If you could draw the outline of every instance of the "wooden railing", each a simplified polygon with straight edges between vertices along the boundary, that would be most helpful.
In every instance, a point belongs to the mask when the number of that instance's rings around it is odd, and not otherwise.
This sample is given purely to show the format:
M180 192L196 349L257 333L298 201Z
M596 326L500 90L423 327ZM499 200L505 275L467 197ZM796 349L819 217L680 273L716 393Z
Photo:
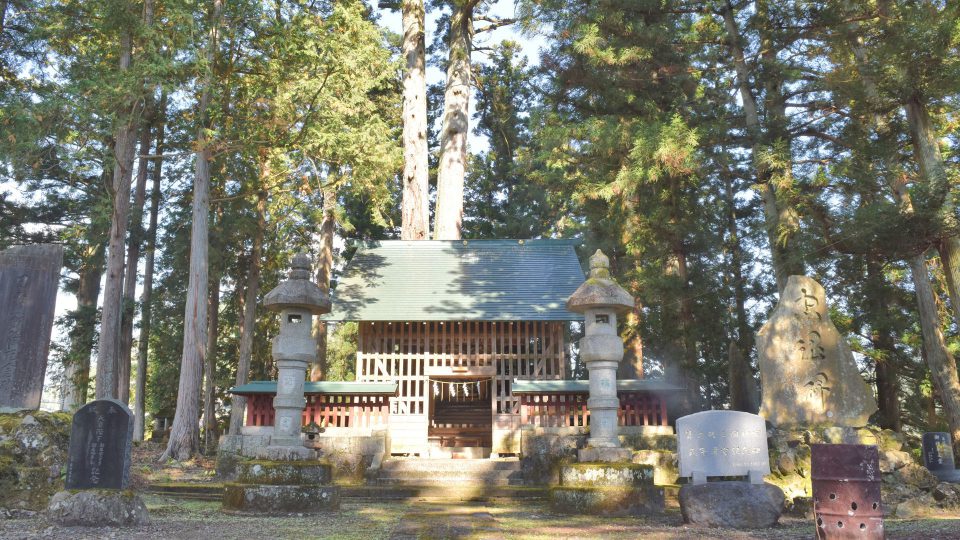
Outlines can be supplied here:
M389 417L389 396L381 395L339 395L314 394L306 396L306 405L302 418L303 426L313 422L324 428L367 428L386 425ZM254 394L248 396L246 426L272 426L274 422L273 394Z
M539 427L589 427L589 411L587 407L588 393L551 393L536 395L527 394L521 396L521 424ZM623 392L619 393L620 404L618 415L618 426L667 426L667 416L665 403L659 396L645 392Z

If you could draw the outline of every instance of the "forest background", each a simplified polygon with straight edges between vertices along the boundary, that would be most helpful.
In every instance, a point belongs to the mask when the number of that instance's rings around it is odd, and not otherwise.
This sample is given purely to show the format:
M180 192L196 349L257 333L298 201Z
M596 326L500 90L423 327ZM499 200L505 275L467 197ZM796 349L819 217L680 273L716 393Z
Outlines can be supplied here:
M954 356L960 343L960 246L957 233L960 5L945 1L522 0L492 4L479 0L404 0L371 5L355 0L0 0L0 246L51 241L66 247L63 290L77 305L58 320L51 365L64 409L96 397L118 397L134 406L139 437L150 418L175 417L168 456L181 459L214 447L217 436L240 422L226 390L241 381L272 378L269 340L276 331L275 317L255 306L278 281L294 251L309 250L318 262L317 283L329 288L356 240L572 237L581 239L581 256L601 247L638 305L621 330L629 350L620 376L664 377L685 386L684 407L757 409L755 334L790 274L808 274L825 284L835 323L846 335L881 405L875 422L896 431L950 430L960 441L960 388ZM350 323L318 328L319 362L312 379L352 380L356 327ZM402 35L377 24L380 15L402 19ZM532 42L541 48L538 58L526 60Z

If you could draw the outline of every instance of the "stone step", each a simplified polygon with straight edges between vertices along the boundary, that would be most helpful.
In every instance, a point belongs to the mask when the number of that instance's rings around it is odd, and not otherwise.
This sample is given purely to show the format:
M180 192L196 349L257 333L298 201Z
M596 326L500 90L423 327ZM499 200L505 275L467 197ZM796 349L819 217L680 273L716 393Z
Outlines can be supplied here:
M491 473L469 475L465 474L423 475L379 476L376 480L376 485L393 485L397 486L412 485L447 486L456 485L466 485L491 487L498 486L522 486L526 484L521 474L508 471L496 471Z
M446 486L438 485L408 485L385 485L341 486L341 497L359 501L411 500L431 502L505 502L535 500L546 500L548 489L540 487L510 486L461 485Z
M546 498L547 490L539 487L505 486L463 486L411 485L342 485L340 497L344 499L363 502L414 500L433 502L482 501L492 502L536 499L541 500ZM196 500L221 501L223 496L223 484L213 484L154 483L148 486L146 493L169 497Z
M419 485L442 486L464 485L475 486L516 486L525 485L520 463L517 459L494 460L444 459L420 458L422 459L392 459L384 462L374 482L378 485Z
M394 458L383 461L381 471L416 471L429 472L452 471L474 471L481 472L499 470L519 471L521 467L520 461L516 459L460 459L438 458Z
M152 483L147 486L145 492L149 494L167 496L179 498L199 500L221 500L223 493L223 484L219 483L188 484L186 483Z

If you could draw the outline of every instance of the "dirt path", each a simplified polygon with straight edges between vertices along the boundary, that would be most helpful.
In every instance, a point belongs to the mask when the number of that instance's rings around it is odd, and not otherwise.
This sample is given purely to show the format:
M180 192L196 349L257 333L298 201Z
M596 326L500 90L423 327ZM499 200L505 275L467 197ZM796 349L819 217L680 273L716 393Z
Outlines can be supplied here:
M444 504L412 501L391 503L347 501L337 513L312 516L275 517L239 517L222 514L219 503L145 496L153 522L149 526L127 529L59 527L51 525L41 514L14 519L0 520L0 539L48 538L57 540L116 539L146 540L213 539L314 538L373 540L494 540L627 539L663 540L670 539L809 539L813 537L813 524L807 520L786 518L774 529L757 531L707 530L684 527L676 509L654 518L603 518L595 516L570 516L553 514L541 502L489 504L476 503ZM888 539L927 539L960 540L960 515L937 519L915 520L887 520Z

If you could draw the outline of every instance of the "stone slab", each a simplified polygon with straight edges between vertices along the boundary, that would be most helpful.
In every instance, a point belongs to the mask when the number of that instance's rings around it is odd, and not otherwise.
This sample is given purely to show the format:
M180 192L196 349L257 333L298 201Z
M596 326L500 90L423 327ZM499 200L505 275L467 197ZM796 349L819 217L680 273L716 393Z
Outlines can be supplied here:
M113 526L137 526L149 524L150 520L148 511L142 499L132 491L100 490L84 490L79 492L61 491L52 497L47 511L49 518L56 523L63 526L88 526L92 527Z
M765 421L758 415L736 411L704 411L676 419L680 477L694 478L695 483L708 477L747 476L754 470L754 476L770 474L770 470Z
M225 485L222 503L223 510L229 513L279 515L299 513L319 513L338 510L340 506L340 488L336 486L304 485L271 485L231 483Z
M724 527L741 529L750 528L766 528L774 526L778 521L783 511L785 498L782 490L771 484L753 484L741 482L711 482L698 485L685 485L680 488L678 497L684 522L693 525L708 527Z
M55 307L64 248L57 245L15 246L0 252L0 349L0 407L14 409L39 409L55 312Z
M92 401L83 406L74 414L71 429L67 468L66 489L126 489L129 485L133 424L133 416L127 406L117 400L108 399Z
M849 347L830 319L824 288L817 281L805 276L790 276L776 308L756 336L762 391L761 416L775 426L804 426L824 424L846 427L861 427L867 424L869 416L877 410L877 404L872 391L861 375Z

